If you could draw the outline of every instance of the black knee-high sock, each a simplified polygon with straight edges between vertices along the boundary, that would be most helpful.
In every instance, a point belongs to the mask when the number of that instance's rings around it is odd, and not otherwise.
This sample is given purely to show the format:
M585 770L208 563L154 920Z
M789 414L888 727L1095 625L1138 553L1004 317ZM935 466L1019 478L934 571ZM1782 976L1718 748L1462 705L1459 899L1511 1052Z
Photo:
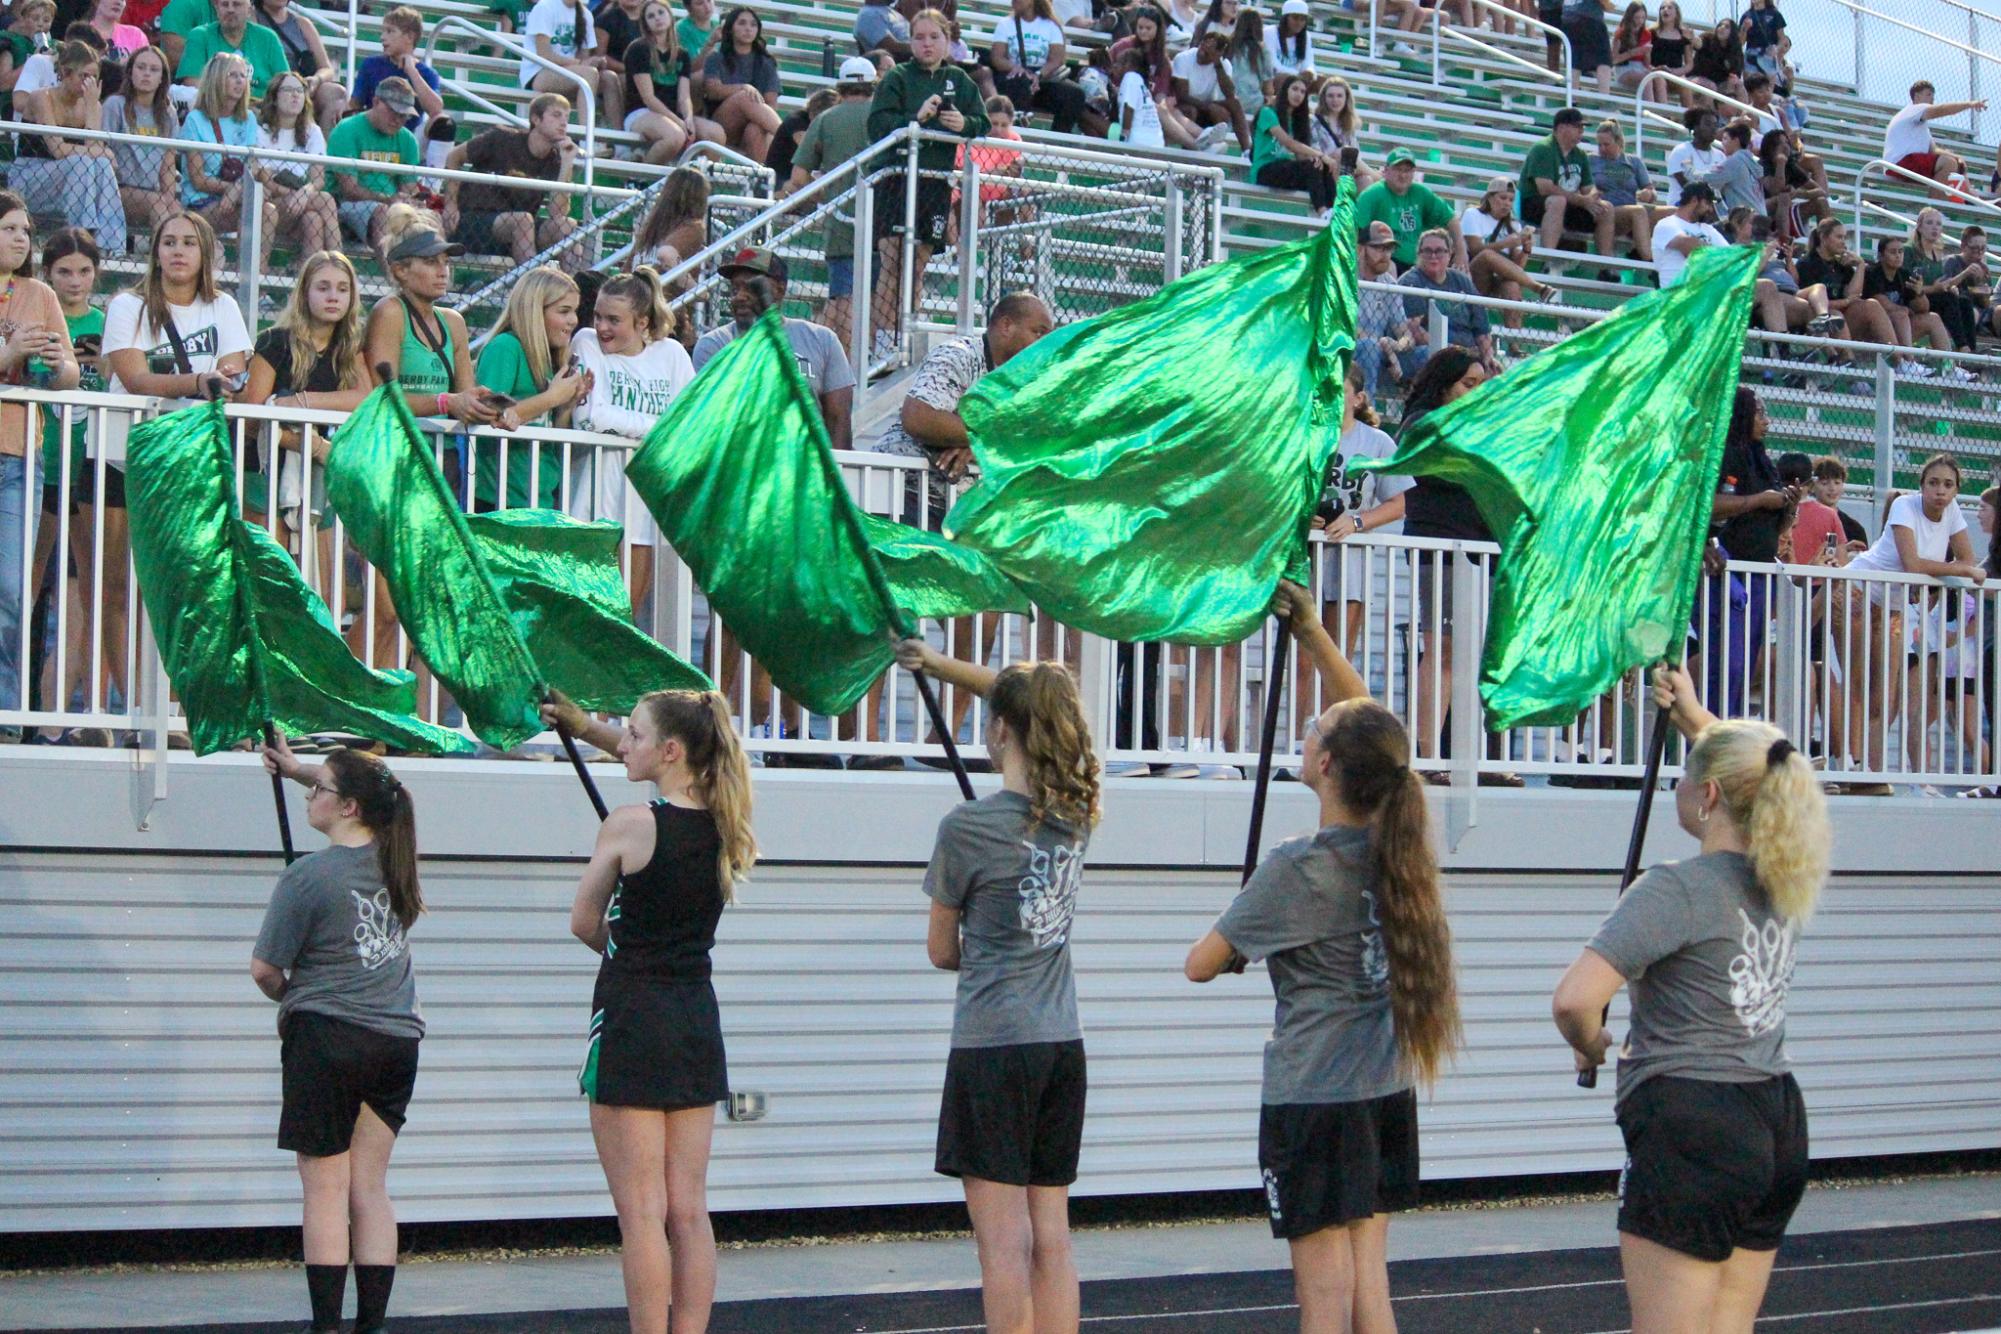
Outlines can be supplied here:
M396 1271L396 1265L366 1265L357 1263L354 1267L358 1307L355 1328L358 1334L368 1334L383 1325Z
M313 1327L315 1331L338 1331L347 1278L347 1265L305 1265L311 1303Z

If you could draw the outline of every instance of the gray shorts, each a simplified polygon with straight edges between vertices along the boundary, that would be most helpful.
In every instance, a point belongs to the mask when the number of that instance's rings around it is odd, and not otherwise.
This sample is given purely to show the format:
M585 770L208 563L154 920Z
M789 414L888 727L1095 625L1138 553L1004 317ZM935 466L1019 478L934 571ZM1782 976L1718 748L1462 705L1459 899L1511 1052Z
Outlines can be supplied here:
M338 215L345 229L355 240L365 243L369 241L369 231L375 217L387 205L372 201L340 201L337 206Z

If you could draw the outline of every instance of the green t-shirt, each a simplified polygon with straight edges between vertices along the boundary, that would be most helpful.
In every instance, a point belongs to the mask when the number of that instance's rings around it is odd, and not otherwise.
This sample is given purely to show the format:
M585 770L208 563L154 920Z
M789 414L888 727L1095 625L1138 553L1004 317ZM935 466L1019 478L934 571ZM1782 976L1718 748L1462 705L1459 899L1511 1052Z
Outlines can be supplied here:
M211 0L171 0L160 13L156 26L158 33L179 35L185 38L197 28L217 21Z
M867 99L843 100L812 121L801 138L794 159L795 167L822 174L836 169L866 149L871 141L867 130L872 103ZM851 222L830 220L827 225L825 251L828 258L851 258L853 254L853 227ZM853 205L849 203L836 208L835 212L851 218Z
M714 22L707 28L698 27L690 18L684 16L677 22L676 33L681 49L693 63L715 29Z
M225 53L240 55L248 61L252 69L251 98L261 99L268 81L288 71L289 64L282 44L274 29L253 22L247 26L241 46L231 46L224 37L219 24L211 23L198 27L188 34L182 58L175 75L177 80L199 80L209 62L215 55Z
M1567 154L1561 152L1552 136L1540 141L1531 148L1525 160L1518 184L1521 199L1525 201L1538 197L1541 193L1535 183L1539 179L1550 180L1566 193L1594 184L1588 156L1579 145Z
M83 371L76 389L91 392L104 392L105 380L99 358L106 318L103 310L93 306L77 317L65 314L65 324ZM56 457L60 414L45 411L42 415L43 431L42 475L46 486L58 485ZM83 477L86 464L86 437L91 414L79 409L72 418L70 457L72 487Z
M378 132L365 113L345 117L337 123L327 140L327 153L331 157L416 165L421 160L415 135L400 124L391 135ZM400 181L410 178L375 172L336 171L331 173L336 182L343 177L351 178L362 188L378 194L395 194Z
M562 452L560 446L544 446L540 451L538 470L534 446L526 442L511 442L505 445L506 497L504 508L558 508L562 469ZM523 347L513 332L502 332L487 343L476 360L474 382L479 386L523 401L543 391L532 375ZM499 442L481 438L474 441L475 497L486 506L495 505L501 462ZM536 476L538 497L530 492L530 475Z
M1279 127L1277 114L1272 107L1266 106L1259 111L1255 122L1251 152L1251 161L1254 177L1267 164L1285 160L1291 155L1278 142L1274 133Z
M1399 265L1407 267L1415 263L1418 239L1425 230L1447 226L1455 216L1452 206L1420 183L1415 183L1401 196L1392 193L1385 182L1379 181L1362 192L1356 201L1355 220L1359 232L1365 233L1374 221L1384 221L1396 237L1395 258Z

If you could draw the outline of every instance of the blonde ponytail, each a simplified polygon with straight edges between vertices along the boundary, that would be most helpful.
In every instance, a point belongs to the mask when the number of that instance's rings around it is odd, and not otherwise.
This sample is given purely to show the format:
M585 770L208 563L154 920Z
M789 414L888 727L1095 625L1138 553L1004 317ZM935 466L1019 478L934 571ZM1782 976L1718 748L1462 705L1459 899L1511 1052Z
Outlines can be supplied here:
M989 704L1021 745L1028 770L1032 824L1052 816L1088 830L1100 819L1099 768L1076 682L1065 665L1053 662L1015 663L1001 670L989 695Z
M598 300L611 297L624 301L636 315L647 322L647 340L649 344L670 336L675 324L661 279L651 265L641 265L628 274L617 275L605 282L599 290Z
M1754 720L1736 719L1715 723L1701 733L1687 759L1687 782L1716 782L1722 805L1745 835L1752 869L1775 914L1802 927L1811 917L1828 874L1831 835L1823 794L1810 765L1778 728Z
M726 698L717 691L653 691L641 699L634 709L646 711L662 737L673 736L686 746L689 767L695 776L692 793L709 810L719 835L718 873L725 903L734 903L734 885L746 878L758 855L752 820L752 789L747 759L736 737Z

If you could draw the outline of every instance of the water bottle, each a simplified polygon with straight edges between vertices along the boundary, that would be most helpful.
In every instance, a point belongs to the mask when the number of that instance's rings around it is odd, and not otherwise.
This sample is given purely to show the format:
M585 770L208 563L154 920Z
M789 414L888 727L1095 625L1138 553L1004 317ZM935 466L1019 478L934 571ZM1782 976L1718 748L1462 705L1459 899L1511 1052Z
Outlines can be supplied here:
M49 390L52 386L54 375L54 368L37 357L29 360L26 370L26 379L29 387L41 390Z
M835 78L837 71L837 61L833 43L831 38L825 38L823 42L821 57L821 76L830 79Z

